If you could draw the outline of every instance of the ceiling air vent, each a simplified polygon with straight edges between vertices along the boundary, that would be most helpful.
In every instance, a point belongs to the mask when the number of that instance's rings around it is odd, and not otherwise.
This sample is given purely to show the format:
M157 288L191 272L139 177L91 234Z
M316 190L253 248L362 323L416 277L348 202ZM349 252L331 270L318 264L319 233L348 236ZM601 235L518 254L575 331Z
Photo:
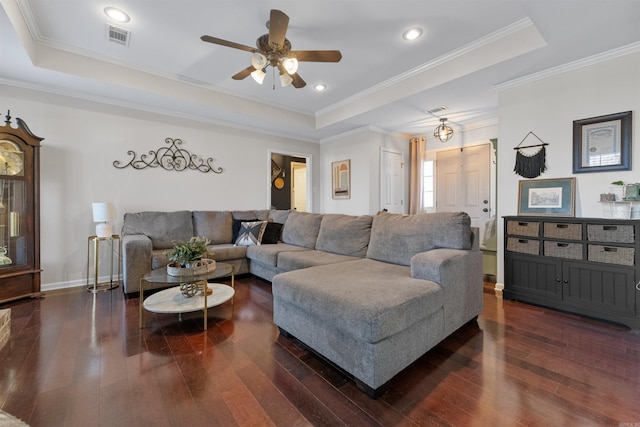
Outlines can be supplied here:
M130 31L114 26L110 24L106 24L107 37L109 41L121 44L127 46L129 45L130 35Z

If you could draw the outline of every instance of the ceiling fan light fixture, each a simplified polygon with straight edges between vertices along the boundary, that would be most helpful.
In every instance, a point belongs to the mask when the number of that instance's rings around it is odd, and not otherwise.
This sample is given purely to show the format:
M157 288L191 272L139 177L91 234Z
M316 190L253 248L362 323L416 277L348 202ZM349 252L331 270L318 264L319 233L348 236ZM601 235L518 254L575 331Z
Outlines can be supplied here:
M121 10L117 8L113 7L108 7L104 8L104 13L110 18L120 23L125 23L130 21L130 18L128 14Z
M264 69L257 69L251 73L252 78L259 84L262 85L266 74Z
M296 73L298 69L298 60L294 57L287 57L282 60L282 64L287 73L291 75Z
M280 77L281 86L284 87L286 87L290 85L293 81L293 79L288 73L284 72L279 75Z
M261 53L257 52L252 54L251 61L251 65L257 70L262 70L267 64L267 57Z
M438 138L442 142L446 142L450 139L453 134L453 129L444 123L448 120L445 118L440 119L440 120L440 125L438 125L434 131L434 137Z

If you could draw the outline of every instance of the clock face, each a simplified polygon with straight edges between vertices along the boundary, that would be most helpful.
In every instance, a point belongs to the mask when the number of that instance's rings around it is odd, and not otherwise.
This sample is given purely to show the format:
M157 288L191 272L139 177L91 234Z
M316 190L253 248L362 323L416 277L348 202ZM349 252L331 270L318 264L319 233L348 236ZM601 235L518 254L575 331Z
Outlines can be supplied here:
M20 175L23 171L24 165L23 154L18 145L11 141L7 140L0 140L0 175Z

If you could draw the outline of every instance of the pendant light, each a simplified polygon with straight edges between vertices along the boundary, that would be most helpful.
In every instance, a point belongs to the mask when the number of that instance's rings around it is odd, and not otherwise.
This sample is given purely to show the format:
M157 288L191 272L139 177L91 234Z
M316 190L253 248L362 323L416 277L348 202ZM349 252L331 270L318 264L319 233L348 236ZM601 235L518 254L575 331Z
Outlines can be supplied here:
M440 125L438 125L434 131L434 137L438 138L442 142L446 142L450 139L453 134L453 129L444 123L448 120L445 118L440 119L440 120Z

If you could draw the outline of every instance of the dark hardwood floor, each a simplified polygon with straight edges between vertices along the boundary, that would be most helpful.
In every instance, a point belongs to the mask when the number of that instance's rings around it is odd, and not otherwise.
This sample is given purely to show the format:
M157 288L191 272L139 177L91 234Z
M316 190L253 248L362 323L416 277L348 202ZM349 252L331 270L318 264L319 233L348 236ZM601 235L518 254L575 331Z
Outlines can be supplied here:
M143 330L138 328L138 298L124 299L121 289L95 295L80 289L48 293L44 298L22 300L0 306L12 310L11 340L0 350L0 408L35 426L265 426L339 425L532 426L640 426L640 334L624 328L529 305L501 300L486 291L484 312L475 323L464 326L393 379L387 392L377 400L371 400L335 369L293 341L281 337L272 321L271 284L247 275L237 280L235 301L210 311L209 331L203 332L200 312L185 316L180 323L175 316L145 313Z

